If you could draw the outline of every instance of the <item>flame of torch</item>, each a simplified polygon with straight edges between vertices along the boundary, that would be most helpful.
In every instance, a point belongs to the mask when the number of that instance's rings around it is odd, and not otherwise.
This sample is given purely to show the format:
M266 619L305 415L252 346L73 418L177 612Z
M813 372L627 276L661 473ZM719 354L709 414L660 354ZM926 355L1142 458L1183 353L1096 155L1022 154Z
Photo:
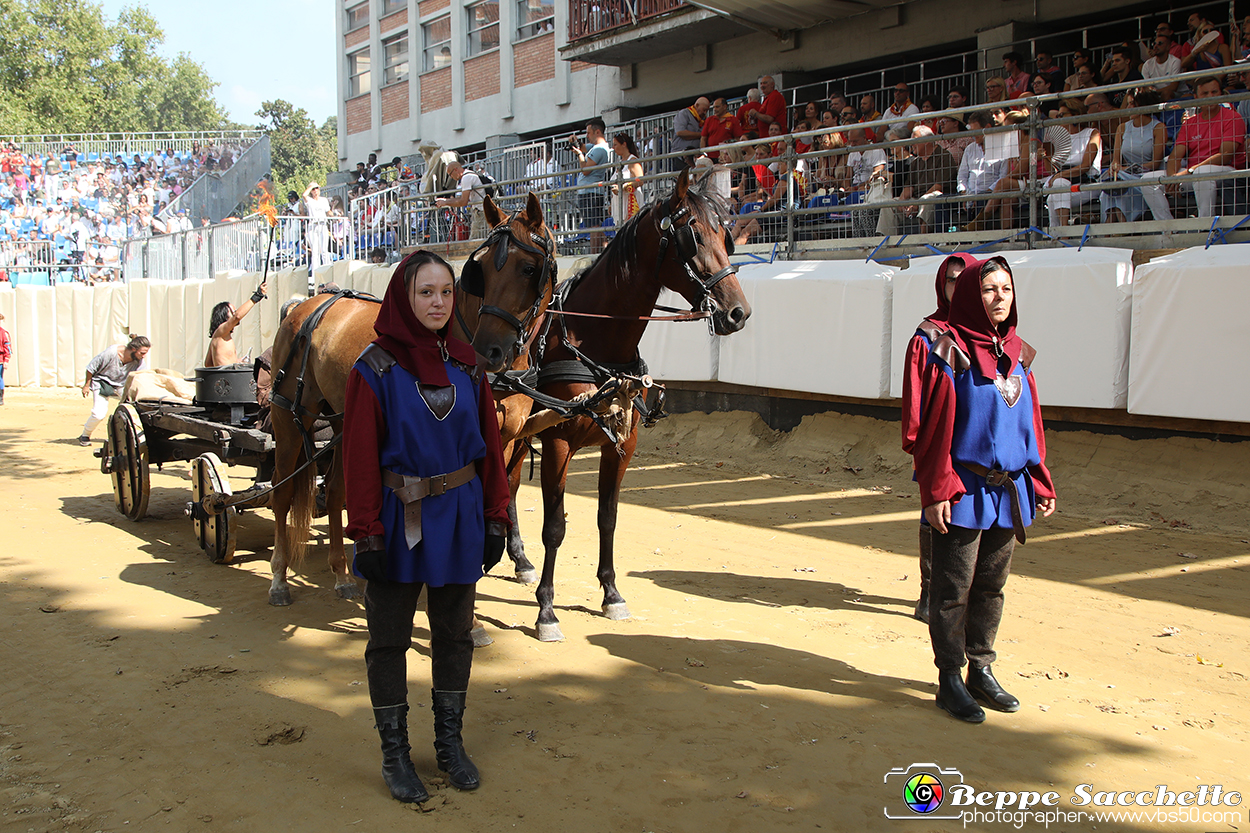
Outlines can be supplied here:
M261 194L257 208L257 212L267 220L269 227L269 232L264 261L262 284L266 282L272 248L273 237L278 220L276 207L271 184L263 179L259 184Z

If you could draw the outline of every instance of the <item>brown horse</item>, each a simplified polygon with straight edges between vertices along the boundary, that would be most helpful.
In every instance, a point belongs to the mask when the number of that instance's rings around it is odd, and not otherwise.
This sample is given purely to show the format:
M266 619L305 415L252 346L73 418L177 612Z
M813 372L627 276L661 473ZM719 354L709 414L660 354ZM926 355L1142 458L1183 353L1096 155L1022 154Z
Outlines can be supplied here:
M272 367L287 369L275 377L272 415L276 445L273 481L279 483L292 475L308 457L304 439L317 418L329 418L337 436L341 432L348 374L363 349L376 337L373 327L380 306L375 301L319 294L292 310L280 327L275 341ZM531 194L524 209L507 219L488 197L484 205L494 228L486 246L474 255L482 270L478 298L470 299L458 285L455 304L472 322L455 334L459 337L472 330L471 343L485 369L497 372L515 359L519 345L541 317L551 297L551 281L534 277L537 270L554 275L554 239L545 225L539 201ZM273 492L272 506L275 517L275 542L271 561L272 579L268 602L278 606L291 604L287 567L299 567L306 549L315 503L315 466L306 466ZM326 502L330 523L329 567L335 574L335 590L341 598L357 598L360 594L349 569L343 543L344 480L340 447L336 448L326 483ZM301 334L305 321L321 311L310 334ZM518 426L534 419L527 406ZM532 245L541 240L550 257ZM549 422L537 420L536 427L553 423ZM528 240L528 249L516 244Z
M728 256L732 251L722 222L727 210L719 197L690 186L684 170L671 194L650 204L620 228L614 240L585 273L563 286L549 314L558 318L548 333L540 366L539 391L566 400L592 389L614 371L642 377L646 371L637 348L663 286L682 295L698 311L707 313L715 334L728 335L742 329L751 312ZM590 418L578 417L542 432L543 541L545 554L541 580L535 594L540 608L536 628L541 641L563 640L554 608L554 574L557 554L566 532L564 497L569 463L578 449L600 446L598 524L600 540L597 576L604 590L603 611L609 619L628 619L629 611L615 584L614 537L621 481L636 447L639 413L635 410L620 441L614 444ZM577 317L576 312L599 317Z

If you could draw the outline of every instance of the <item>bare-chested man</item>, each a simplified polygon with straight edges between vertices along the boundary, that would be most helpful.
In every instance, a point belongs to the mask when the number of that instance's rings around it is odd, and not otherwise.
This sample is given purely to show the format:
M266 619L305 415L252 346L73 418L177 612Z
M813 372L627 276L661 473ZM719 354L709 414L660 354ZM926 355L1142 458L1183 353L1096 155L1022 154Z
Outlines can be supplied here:
M265 291L266 283L262 282L248 301L244 302L237 310L228 302L221 302L214 306L210 319L210 342L203 367L210 368L236 364L239 360L233 340L233 331L256 303L267 297Z

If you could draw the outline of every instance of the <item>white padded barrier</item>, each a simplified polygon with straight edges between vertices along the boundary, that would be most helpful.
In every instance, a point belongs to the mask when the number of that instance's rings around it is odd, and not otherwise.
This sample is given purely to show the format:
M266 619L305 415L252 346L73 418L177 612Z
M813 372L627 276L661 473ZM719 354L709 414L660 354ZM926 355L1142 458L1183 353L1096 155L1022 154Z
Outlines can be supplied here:
M688 322L660 321L649 322L639 346L640 355L647 362L650 375L660 381L711 381L717 379L719 356L719 342L725 339L711 334L705 320ZM690 305L686 299L671 290L662 289L657 304L683 310L689 309ZM656 311L655 315L662 316L674 314ZM729 338L740 337L740 333Z
M893 269L873 262L845 261L801 261L745 265L737 275L753 313L742 331L720 339L718 379L726 383L872 399L885 398L889 392L891 292Z
M1132 301L1133 266L1131 250L1087 247L1082 250L1067 248L1002 253L1012 267L1019 311L1018 333L1039 352L1033 366L1043 404L1054 406L1094 408L1124 408L1128 398L1129 333ZM944 257L913 258L908 269L895 273L892 320L891 397L901 397L902 365L907 344L921 320L936 309L934 280Z
M1250 352L1250 332L1245 323L1245 310L1250 307L1250 246L1224 244L1205 249L1193 248L1154 260L1137 268L1133 301L1128 409L1129 413L1193 419L1250 422L1250 394L1239 367Z

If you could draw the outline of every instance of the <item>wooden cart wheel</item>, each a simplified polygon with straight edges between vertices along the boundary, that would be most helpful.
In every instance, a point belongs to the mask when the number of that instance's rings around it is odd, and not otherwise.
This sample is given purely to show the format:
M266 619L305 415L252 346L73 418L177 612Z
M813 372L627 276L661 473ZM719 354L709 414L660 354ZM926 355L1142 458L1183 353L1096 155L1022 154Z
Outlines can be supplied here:
M118 406L110 420L105 453L113 458L111 464L111 473L116 509L130 519L138 522L146 515L150 494L150 477L148 448L144 429L137 410L133 405L126 403Z
M195 534L200 547L208 556L213 563L229 563L233 558L236 542L235 533L238 511L235 507L228 507L219 514L205 515L197 511L192 515ZM233 494L224 464L215 453L206 453L192 460L192 484L193 502L200 505L205 498Z

